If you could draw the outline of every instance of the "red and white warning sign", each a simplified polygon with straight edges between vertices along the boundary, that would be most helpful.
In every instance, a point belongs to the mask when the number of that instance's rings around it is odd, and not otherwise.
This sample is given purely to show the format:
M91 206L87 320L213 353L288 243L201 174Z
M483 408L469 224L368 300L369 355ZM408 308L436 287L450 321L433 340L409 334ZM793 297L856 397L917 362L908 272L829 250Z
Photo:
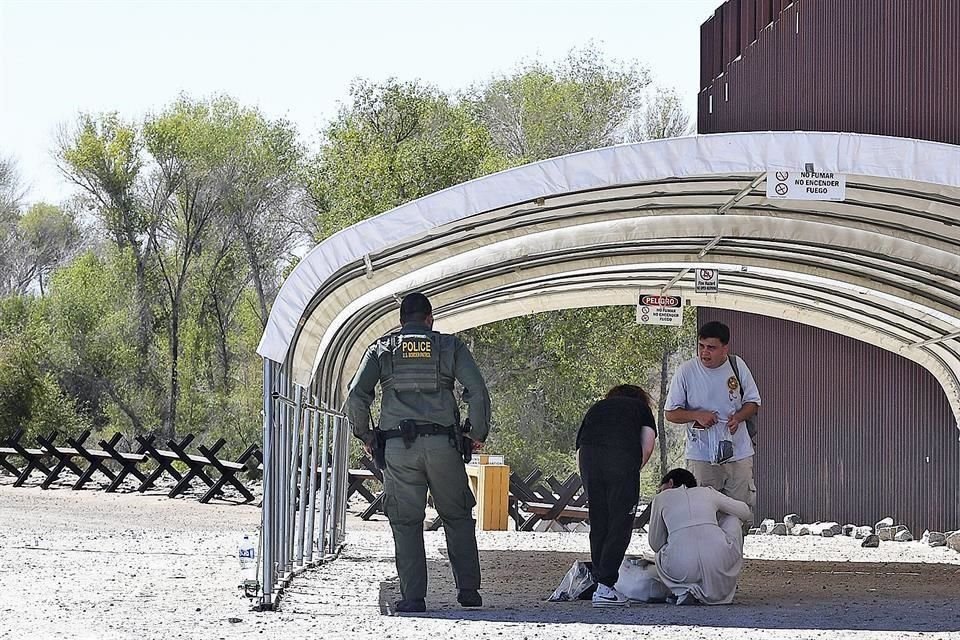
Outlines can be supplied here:
M683 317L683 298L679 295L662 295L658 292L640 292L637 305L636 320L638 324L658 325L681 326Z

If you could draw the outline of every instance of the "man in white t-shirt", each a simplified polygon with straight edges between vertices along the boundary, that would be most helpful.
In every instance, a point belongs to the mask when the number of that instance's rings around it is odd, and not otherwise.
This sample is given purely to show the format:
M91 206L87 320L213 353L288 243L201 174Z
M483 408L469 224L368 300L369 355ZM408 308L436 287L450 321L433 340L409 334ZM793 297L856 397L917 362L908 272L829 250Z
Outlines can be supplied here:
M756 495L753 473L754 449L745 422L757 413L761 400L754 378L745 362L738 358L736 374L729 360L729 327L714 320L703 325L698 332L698 356L681 364L671 382L665 405L665 416L668 421L687 426L686 452L687 466L701 485L709 486L754 508Z

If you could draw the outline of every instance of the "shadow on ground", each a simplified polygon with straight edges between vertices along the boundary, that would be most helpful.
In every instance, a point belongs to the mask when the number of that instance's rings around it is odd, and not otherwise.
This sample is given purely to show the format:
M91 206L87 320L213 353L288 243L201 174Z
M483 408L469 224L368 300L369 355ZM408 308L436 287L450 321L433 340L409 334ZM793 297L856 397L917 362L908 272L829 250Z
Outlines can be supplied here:
M538 551L481 551L484 608L475 610L462 609L456 602L456 592L447 561L428 562L428 613L411 615L429 618L538 623L589 623L647 625L688 625L735 628L947 632L960 630L960 608L956 607L956 586L960 581L960 566L938 564L871 563L747 560L734 604L727 606L678 607L664 604L642 604L623 609L593 609L589 601L553 603L545 601L574 561L583 558L580 554ZM396 579L380 583L380 613L391 616L394 602L400 597Z

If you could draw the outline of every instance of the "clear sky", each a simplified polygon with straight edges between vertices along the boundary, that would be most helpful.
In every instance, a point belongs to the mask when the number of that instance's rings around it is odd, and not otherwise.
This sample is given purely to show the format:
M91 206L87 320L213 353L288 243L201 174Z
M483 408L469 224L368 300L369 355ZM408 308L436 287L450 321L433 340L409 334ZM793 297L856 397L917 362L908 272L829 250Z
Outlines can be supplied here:
M655 82L676 88L684 97L693 118L699 78L699 26L723 0L467 1L426 2L240 1L130 0L0 0L0 155L14 159L29 191L27 201L60 201L71 193L50 159L58 125L73 123L80 112L116 111L131 120L164 107L183 91L197 98L225 92L247 105L256 105L270 117L287 117L296 123L305 139L315 142L317 132L346 98L352 78L420 80L455 91L513 68L522 60L536 58L552 61L593 40L611 58L640 62L650 68Z

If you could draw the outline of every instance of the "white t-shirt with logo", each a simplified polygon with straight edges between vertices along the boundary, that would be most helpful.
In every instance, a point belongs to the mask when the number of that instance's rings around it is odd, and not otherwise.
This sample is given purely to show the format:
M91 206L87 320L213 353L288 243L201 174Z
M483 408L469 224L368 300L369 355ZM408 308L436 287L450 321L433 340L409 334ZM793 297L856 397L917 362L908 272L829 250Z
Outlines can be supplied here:
M684 409L694 411L710 411L718 414L718 423L707 429L693 428L693 422L687 423L686 459L713 462L716 456L719 439L730 439L735 444L731 461L736 461L755 455L745 422L741 422L736 434L730 434L726 424L729 415L737 411L747 402L761 403L759 392L751 372L744 361L738 357L737 363L743 390L742 401L738 382L729 361L714 369L707 368L697 357L682 363L674 376L666 399L665 410Z

